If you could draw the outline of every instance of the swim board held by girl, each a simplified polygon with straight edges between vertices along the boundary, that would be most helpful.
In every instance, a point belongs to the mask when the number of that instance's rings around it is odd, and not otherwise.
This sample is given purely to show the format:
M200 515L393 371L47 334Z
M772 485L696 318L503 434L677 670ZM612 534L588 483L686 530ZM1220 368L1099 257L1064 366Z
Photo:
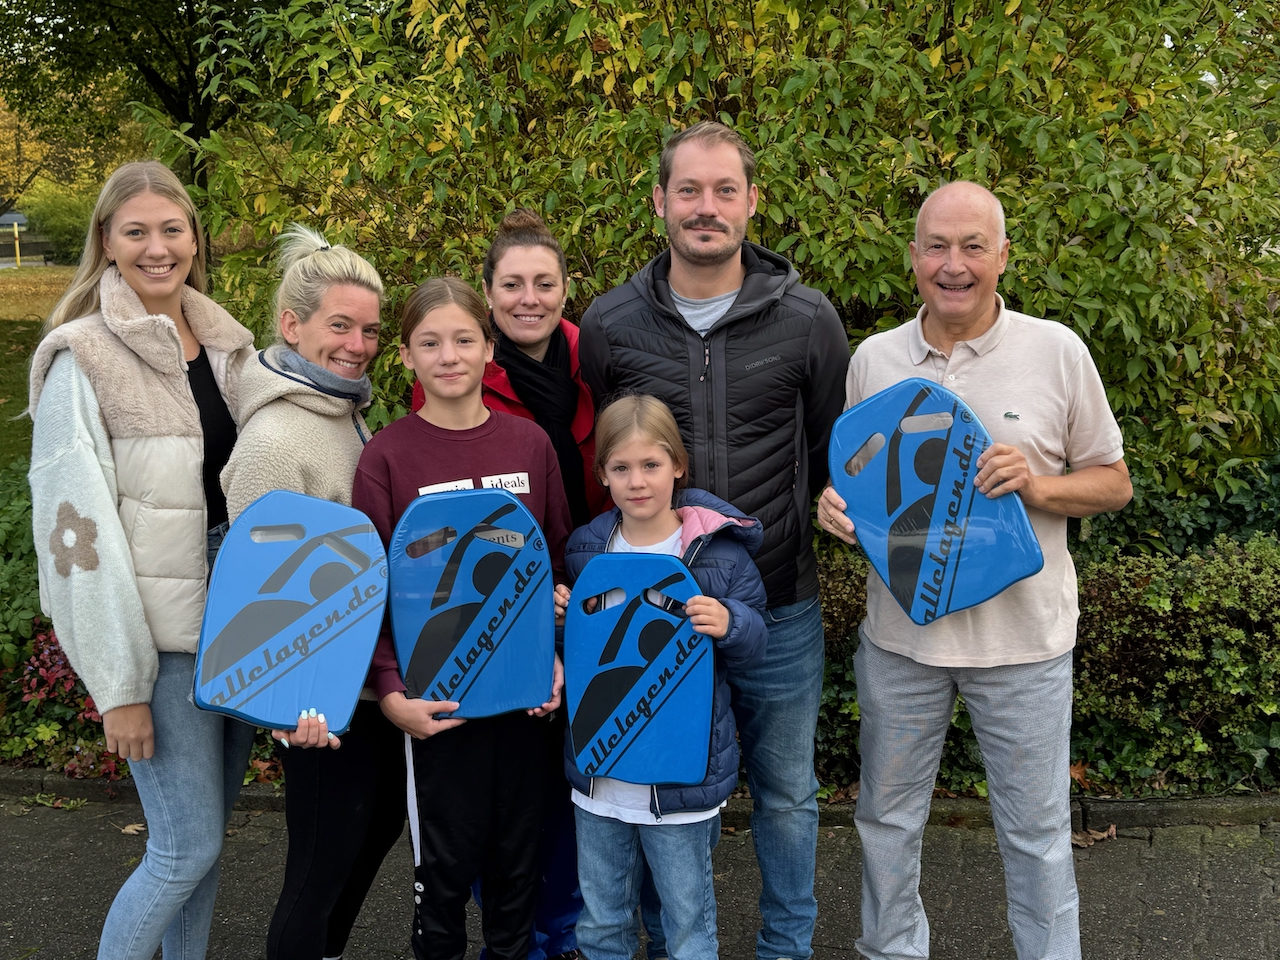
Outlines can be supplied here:
M483 924L488 955L496 960L526 960L536 904L539 842L548 777L541 718L559 707L563 677L558 656L545 703L538 709L470 720L429 740L417 739L427 701L406 697L389 632L383 632L370 675L385 714L409 735L410 818L415 850L415 912L411 945L418 960L462 960L466 952L465 909L473 879L483 877ZM505 477L542 528L558 579L563 579L563 549L571 525L555 451L545 432L533 422L485 407L481 394L485 364L493 358L494 335L482 300L473 289L454 277L423 282L405 304L401 328L401 358L425 388L422 409L387 426L366 445L358 465L352 504L369 515L387 545L400 516L419 495L434 490L483 488L486 478Z
M683 559L703 593L684 604L693 629L714 639L715 673L711 729L699 732L711 741L705 780L693 786L639 785L579 773L566 738L565 770L574 788L583 912L576 927L579 949L592 960L631 960L638 946L636 911L646 860L661 901L661 922L670 960L712 960L718 953L711 853L719 838L719 810L737 784L738 752L726 670L748 667L763 657L767 640L764 587L751 556L763 541L762 524L706 491L684 488L689 460L671 411L654 396L626 396L601 412L596 427L597 475L612 496L616 508L574 531L565 553L570 584L593 557L606 553L667 553ZM563 585L557 588L556 603L560 615L567 609L571 592Z

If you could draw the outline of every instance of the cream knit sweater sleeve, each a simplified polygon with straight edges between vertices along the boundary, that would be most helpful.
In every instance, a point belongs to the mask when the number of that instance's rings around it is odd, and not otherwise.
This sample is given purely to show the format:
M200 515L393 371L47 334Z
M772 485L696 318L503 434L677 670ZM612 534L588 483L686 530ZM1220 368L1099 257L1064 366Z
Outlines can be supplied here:
M315 491L308 489L305 465L309 459L320 459L330 455L328 451L306 447L305 443L299 443L299 435L288 430L288 424L280 424L269 407L252 417L237 439L233 453L220 476L220 481L227 500L228 516L233 523L245 509L261 496L274 490L287 490L315 496ZM308 417L315 419L315 415L304 413L299 418L304 426Z
M102 714L119 706L150 702L158 666L157 654L136 585L132 557L117 509L116 472L111 446L92 387L67 350L57 355L48 373L34 418L33 448L29 477L32 493L34 537L38 561L42 608L52 619L59 642Z

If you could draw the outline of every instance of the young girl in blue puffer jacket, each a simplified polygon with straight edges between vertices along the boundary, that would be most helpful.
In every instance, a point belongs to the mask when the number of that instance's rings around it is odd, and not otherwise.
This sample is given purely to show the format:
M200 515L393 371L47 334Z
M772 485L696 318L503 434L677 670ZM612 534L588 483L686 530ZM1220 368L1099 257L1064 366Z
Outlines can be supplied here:
M693 629L715 640L715 684L707 777L692 786L640 785L581 774L567 754L566 771L574 788L580 883L585 907L576 927L579 949L592 960L631 960L638 944L636 911L646 859L662 903L661 920L671 960L709 960L719 955L711 855L720 835L719 810L736 785L739 757L726 670L746 668L763 657L768 633L763 620L765 589L751 557L763 541L763 525L708 492L683 488L689 460L671 411L653 396L629 396L614 402L601 413L596 425L596 475L612 496L616 508L573 532L564 556L571 585L591 558L606 552L666 553L682 558L703 592L684 604ZM557 587L558 613L568 610L569 588Z

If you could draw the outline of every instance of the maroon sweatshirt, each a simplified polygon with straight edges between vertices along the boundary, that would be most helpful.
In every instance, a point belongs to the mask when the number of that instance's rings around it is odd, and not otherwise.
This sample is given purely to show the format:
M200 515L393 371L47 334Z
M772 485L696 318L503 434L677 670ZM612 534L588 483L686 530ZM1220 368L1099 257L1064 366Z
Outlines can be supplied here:
M538 522L545 536L557 582L564 582L564 548L572 525L557 458L547 434L533 422L498 411L491 411L488 420L477 428L450 431L433 425L413 413L379 431L363 449L354 480L352 505L366 514L377 528L385 547L389 546L394 527L410 504L423 493L449 489L480 489L499 485L517 496ZM388 611L367 680L379 698L404 688L395 654Z

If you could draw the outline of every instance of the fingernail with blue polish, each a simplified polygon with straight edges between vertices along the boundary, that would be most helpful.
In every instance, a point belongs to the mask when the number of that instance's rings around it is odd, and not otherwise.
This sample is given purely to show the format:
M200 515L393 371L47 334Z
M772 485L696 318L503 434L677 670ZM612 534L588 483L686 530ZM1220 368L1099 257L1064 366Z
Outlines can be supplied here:
M308 712L308 715L312 718L317 718L317 712L315 708L311 708Z

